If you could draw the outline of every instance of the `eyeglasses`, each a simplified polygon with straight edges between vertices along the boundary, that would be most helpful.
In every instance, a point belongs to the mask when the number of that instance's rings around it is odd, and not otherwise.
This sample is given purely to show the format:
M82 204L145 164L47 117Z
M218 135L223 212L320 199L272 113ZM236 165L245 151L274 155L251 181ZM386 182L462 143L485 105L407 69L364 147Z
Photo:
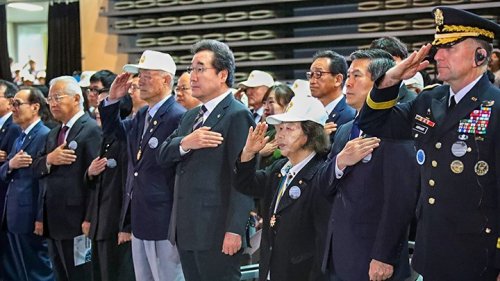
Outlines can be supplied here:
M49 96L47 98L47 102L49 103L53 101L55 101L57 103L61 102L62 98L68 96L67 94L61 94L63 95L59 95Z
M205 70L210 69L216 69L214 68L209 68L202 66L197 66L195 67L191 66L187 68L187 72L190 74L194 72L196 74L200 74L204 72Z
M92 93L91 92L98 94L98 95L104 92L109 92L109 89L107 88L97 89L93 88L89 88L85 91L88 93Z
M320 71L311 71L313 72L309 71L311 72L306 72L306 76L309 80L313 78L318 79L320 79L324 73L328 73L332 74L332 72Z
M8 103L10 103L10 105L17 109L22 105L25 104L32 104L28 102L23 102L19 100L12 100Z
M175 88L175 91L176 93L183 92L183 93L188 91L192 89L184 86L183 87L179 87Z

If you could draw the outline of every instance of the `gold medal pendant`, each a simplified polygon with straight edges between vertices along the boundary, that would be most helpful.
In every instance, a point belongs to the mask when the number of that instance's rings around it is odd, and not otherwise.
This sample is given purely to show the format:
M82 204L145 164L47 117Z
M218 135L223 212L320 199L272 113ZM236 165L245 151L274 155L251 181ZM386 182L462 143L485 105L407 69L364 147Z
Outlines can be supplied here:
M140 160L142 153L141 149L139 149L137 153L137 157L136 155L137 160Z
M273 215L270 220L270 226L273 227L275 226L276 222L276 217L277 216Z

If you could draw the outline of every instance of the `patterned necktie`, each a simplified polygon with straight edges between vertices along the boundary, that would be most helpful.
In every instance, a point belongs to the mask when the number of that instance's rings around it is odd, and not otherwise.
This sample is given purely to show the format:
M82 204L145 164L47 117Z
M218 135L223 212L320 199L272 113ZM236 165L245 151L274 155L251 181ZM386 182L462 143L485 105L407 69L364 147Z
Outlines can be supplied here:
M144 135L147 130L148 129L152 118L149 112L149 109L146 114L145 122L143 132L142 136L143 135Z
M66 132L68 131L69 127L67 126L63 126L60 130L59 134L58 135L57 144L58 146L62 145L65 141Z
M23 143L26 136L26 135L23 131L19 137L16 142L15 149L15 151L16 153L20 151L21 148Z
M203 104L200 108L200 109L193 125L193 131L199 128L203 125L203 117L205 113L207 110L205 106Z

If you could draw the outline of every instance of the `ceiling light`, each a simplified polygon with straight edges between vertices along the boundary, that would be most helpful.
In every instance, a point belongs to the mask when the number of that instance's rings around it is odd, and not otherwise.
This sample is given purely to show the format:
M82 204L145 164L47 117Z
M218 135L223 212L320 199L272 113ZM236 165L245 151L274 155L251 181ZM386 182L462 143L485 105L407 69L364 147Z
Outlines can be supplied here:
M6 5L8 6L8 7L26 11L34 12L43 10L43 7L39 5L27 3L10 3Z

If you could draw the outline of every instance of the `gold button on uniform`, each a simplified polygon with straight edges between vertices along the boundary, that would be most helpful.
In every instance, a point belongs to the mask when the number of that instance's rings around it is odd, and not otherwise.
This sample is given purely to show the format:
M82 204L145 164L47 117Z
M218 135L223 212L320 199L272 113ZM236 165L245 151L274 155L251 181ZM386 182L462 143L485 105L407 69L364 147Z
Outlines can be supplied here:
M435 148L437 149L440 149L442 145L440 142L438 142L435 144Z
M429 180L429 184L432 188L435 184L435 181L431 179Z
M432 205L435 203L435 198L432 198L432 197L428 199L428 203Z
M138 176L138 172L135 172L134 175L136 178Z
M431 163L432 167L437 167L438 163L437 165L437 161L433 160Z

